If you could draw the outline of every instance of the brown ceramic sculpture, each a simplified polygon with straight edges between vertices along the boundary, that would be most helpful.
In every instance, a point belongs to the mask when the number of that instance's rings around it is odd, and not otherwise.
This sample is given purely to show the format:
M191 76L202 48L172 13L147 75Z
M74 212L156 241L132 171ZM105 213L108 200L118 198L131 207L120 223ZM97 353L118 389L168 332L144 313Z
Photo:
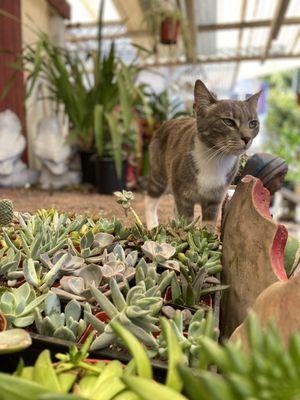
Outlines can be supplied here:
M269 211L270 194L259 179L247 175L240 183L224 211L222 226L223 252L223 264L222 283L230 285L230 289L223 294L221 305L221 334L223 338L229 338L232 333L245 319L248 311L254 304L259 294L270 285L279 281L284 282L288 280L284 267L284 250L288 234L286 228L272 220Z

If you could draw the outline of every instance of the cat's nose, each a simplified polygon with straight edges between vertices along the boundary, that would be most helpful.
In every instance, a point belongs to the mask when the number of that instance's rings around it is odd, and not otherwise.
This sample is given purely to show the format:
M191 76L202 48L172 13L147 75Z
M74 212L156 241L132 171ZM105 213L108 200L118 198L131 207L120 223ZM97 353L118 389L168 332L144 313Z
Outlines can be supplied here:
M251 137L247 136L242 136L241 138L247 146L247 144L248 144L251 139Z

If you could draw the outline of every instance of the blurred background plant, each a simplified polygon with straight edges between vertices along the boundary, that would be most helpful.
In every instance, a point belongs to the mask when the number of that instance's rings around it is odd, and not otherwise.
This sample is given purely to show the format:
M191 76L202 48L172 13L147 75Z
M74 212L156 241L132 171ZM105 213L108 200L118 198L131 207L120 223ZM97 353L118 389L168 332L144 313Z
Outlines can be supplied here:
M286 160L289 166L289 170L287 175L287 179L295 183L300 182L300 106L297 101L294 91L292 89L293 71L287 72L275 73L266 78L269 84L268 109L265 125L267 133L267 138L265 144L266 150L279 156Z

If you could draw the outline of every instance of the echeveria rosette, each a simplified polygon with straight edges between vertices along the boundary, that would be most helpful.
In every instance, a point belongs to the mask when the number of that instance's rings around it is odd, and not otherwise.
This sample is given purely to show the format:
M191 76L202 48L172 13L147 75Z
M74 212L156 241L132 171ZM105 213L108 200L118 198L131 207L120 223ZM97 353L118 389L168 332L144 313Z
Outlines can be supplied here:
M64 312L62 312L59 298L54 294L50 292L46 297L42 311L36 307L35 312L35 322L38 332L39 333L44 336L49 336L65 340L75 341L79 339L85 331L87 324L81 317L82 312L80 304L76 300L72 300L65 305Z
M147 257L154 262L163 266L166 268L174 270L180 272L179 261L171 259L176 253L176 248L170 244L166 243L159 243L151 240L147 240L141 247L142 250Z
M56 294L60 297L66 299L75 299L79 301L90 300L92 296L90 290L90 286L99 287L102 281L102 273L101 269L98 265L90 264L81 268L77 276L63 276L60 280L60 287L52 287L52 292Z
M47 294L37 295L31 286L27 282L17 288L10 289L5 291L1 296L0 301L0 312L4 314L8 324L8 328L14 327L23 328L29 326L33 323L34 319L34 310L40 307L46 298Z

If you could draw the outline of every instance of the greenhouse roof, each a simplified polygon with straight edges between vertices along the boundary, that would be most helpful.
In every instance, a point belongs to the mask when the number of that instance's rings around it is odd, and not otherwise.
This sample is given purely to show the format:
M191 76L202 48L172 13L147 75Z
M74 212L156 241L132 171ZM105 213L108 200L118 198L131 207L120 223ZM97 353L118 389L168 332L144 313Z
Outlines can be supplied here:
M141 64L152 69L166 68L188 85L197 76L201 76L210 82L211 87L220 92L232 90L238 80L258 77L277 70L293 68L300 66L300 0L165 0L161 2L180 10L187 19L191 46L187 49L182 40L176 46L157 45L156 52L139 60ZM152 0L106 0L104 37L109 41L113 40L121 44L119 48L124 59L133 59L135 50L128 44L135 43L152 50L153 39L145 23L145 14L151 7ZM68 41L87 46L94 46L96 39L96 28L97 10L100 0L69 0L73 8L72 22L69 27Z

